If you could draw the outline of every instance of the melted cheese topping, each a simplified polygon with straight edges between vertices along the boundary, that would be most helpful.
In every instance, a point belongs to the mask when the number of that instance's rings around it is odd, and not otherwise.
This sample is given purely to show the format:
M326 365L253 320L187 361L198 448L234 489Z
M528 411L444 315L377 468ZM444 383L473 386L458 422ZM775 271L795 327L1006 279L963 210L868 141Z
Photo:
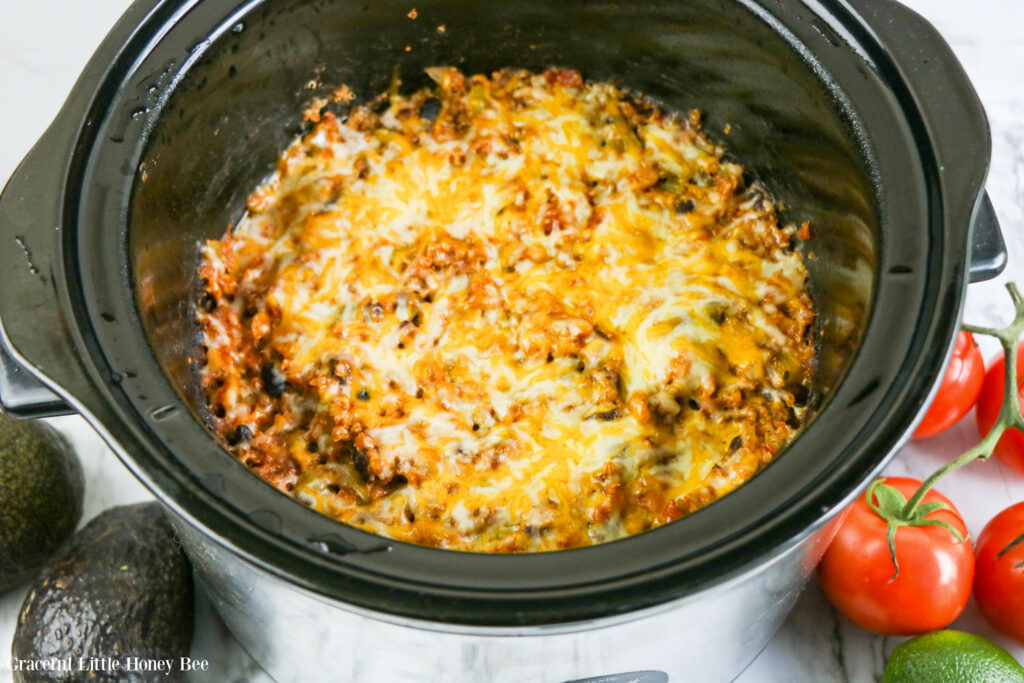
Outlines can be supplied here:
M679 118L607 83L584 84L577 71L505 72L468 78L453 69L431 69L438 87L406 97L392 91L339 121L329 112L282 156L277 174L251 196L248 215L221 240L206 243L200 273L207 287L199 315L207 346L202 374L216 428L240 459L264 479L325 514L374 532L409 542L474 551L536 551L609 541L669 522L724 494L747 479L790 441L801 421L813 362L811 305L793 228L779 228L771 200L699 132L699 113Z

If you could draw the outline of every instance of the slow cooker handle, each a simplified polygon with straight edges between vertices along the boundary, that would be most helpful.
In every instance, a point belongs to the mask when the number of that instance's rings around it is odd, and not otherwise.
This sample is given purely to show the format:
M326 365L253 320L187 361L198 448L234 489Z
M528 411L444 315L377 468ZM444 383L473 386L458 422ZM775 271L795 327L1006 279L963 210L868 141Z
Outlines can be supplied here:
M971 235L971 250L969 266L969 279L971 283L993 279L1005 269L1008 259L1007 250L995 212L987 192L982 195L974 218Z
M92 125L90 106L97 86L111 68L111 56L118 53L160 0L134 0L97 48L52 124L17 168L0 192L0 407L15 417L32 418L101 411L106 403L91 382L77 356L76 346L82 343L62 312L62 304L69 305L61 255L65 182L69 161L73 158L80 131Z
M71 414L75 412L72 408L20 365L10 354L4 346L0 343L0 405L6 414L20 418L38 418Z
M0 408L9 415L20 418L36 418L72 414L77 412L37 377L33 359L23 357L16 349L23 348L31 352L44 348L61 348L64 365L69 365L70 342L58 313L54 256L58 253L59 197L62 187L56 155L65 154L60 127L55 123L19 166L0 195L0 319ZM16 345L15 339L30 340L29 344Z
M17 168L0 194L0 348L0 408L9 415L21 418L36 418L72 414L77 412L38 377L36 373L50 372L39 368L40 360L59 358L56 363L45 363L44 367L75 367L67 328L58 311L58 284L61 195L63 191L63 169L73 141L74 127L66 123L67 115L62 112ZM63 378L53 376L52 380L63 386ZM34 357L45 350L53 353Z
M869 52L872 67L883 72L893 70L899 73L911 89L905 94L917 108L934 144L933 149L951 226L969 229L970 247L968 274L971 283L994 278L1003 271L1007 261L1007 252L994 210L984 187L991 151L990 135L984 110L970 81L949 45L935 28L923 17L895 0L843 0L843 4L860 18L866 34L858 32L857 39L872 48Z
M62 317L59 302L62 296L60 249L64 184L67 159L71 156L79 125L70 113L83 95L73 93L55 120L17 168L0 193L0 408L13 417L36 418L77 413L52 387L67 396L77 384L81 369L74 354L70 327Z

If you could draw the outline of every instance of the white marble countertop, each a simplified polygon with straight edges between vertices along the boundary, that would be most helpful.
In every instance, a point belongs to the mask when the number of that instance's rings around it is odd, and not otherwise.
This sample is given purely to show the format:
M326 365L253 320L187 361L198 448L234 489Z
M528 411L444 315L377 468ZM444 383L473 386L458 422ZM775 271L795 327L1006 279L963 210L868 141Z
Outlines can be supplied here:
M1010 251L1010 267L999 281L969 287L966 319L981 324L1005 323L1010 309L1001 282L1011 278L1024 283L1024 124L1019 115L1024 108L1024 4L1018 0L976 0L968 6L960 0L905 0L907 4L931 20L950 43L972 79L987 110L992 127L993 157L988 187ZM0 4L0 145L0 182L7 177L52 119L92 51L129 2L125 0L33 0L26 2L3 0ZM876 681L890 651L902 640L872 635L836 614L813 581L774 640L738 680L742 683L786 681ZM87 493L83 523L107 507L151 498L80 417L57 418L52 422L73 439L86 471ZM1024 481L993 461L974 464L952 475L938 487L956 503L974 536L997 511L1024 498ZM212 681L270 681L229 635L202 594L198 602L194 656L210 659L212 670L201 678ZM893 460L886 473L922 478L978 439L972 414L946 433L924 442L911 442ZM16 618L26 590L20 588L0 597L0 681L11 674L5 667ZM1024 648L994 634L972 603L952 626L991 637L1024 662ZM982 339L983 349L989 359L997 347L990 339Z

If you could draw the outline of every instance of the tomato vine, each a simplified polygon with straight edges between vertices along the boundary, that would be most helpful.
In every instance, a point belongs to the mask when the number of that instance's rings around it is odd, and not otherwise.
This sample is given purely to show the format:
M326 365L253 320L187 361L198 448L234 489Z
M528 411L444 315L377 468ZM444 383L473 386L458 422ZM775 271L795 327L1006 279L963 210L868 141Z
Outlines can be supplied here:
M1024 329L1024 300L1015 283L1010 281L1006 286L1015 307L1015 317L1008 326L999 329L965 324L961 327L968 332L997 338L1003 347L1005 360L1004 390L999 414L992 428L977 445L932 473L909 499L881 480L874 481L867 489L866 497L869 507L887 523L887 539L895 573L890 582L898 577L899 569L895 549L895 533L902 526L940 525L948 529L959 542L964 540L963 536L947 522L926 518L938 509L949 509L948 505L937 501L922 503L927 493L944 476L976 460L986 460L991 457L996 445L1006 430L1014 428L1024 433L1024 423L1018 391L1007 390L1017 386L1018 353L1016 348ZM1001 551L1000 556L1024 540L1023 534Z

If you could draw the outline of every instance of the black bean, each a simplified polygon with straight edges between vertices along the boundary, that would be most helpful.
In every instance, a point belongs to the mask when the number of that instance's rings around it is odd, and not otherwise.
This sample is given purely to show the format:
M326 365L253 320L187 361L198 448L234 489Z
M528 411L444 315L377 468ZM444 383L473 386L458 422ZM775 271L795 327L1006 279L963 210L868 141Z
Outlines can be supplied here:
M216 309L218 303L216 298L208 292L204 292L200 299L200 306L207 312L211 312Z
M356 397L360 400L365 401L369 400L370 396L369 392L365 389L360 389Z
M262 365L261 370L261 378L264 392L273 397L279 397L284 393L287 383L285 376L280 371L273 363L267 363Z
M741 436L736 436L731 442L729 447L730 453L733 453L739 449L743 446L743 441Z
M695 208L695 202L692 198L684 201L678 202L675 207L676 213L682 214L686 214L692 212Z
M802 384L794 383L786 386L786 390L790 392L793 395L795 404L801 406L807 404L810 398L810 388Z
M422 104L419 111L420 117L428 121L432 122L436 120L441 110L441 102L436 98L429 98Z
M611 421L616 419L619 417L619 413L618 409L613 409L608 411L596 414L595 416L598 420L605 421Z
M713 322L719 325L723 324L727 317L727 312L726 307L720 304L709 304L705 309L708 316Z
M355 468L364 480L369 480L371 473L369 467L369 455L364 450L354 449L352 456L353 458L353 464Z
M248 442L254 435L253 429L249 425L243 424L236 429L234 438L236 443L239 442Z

